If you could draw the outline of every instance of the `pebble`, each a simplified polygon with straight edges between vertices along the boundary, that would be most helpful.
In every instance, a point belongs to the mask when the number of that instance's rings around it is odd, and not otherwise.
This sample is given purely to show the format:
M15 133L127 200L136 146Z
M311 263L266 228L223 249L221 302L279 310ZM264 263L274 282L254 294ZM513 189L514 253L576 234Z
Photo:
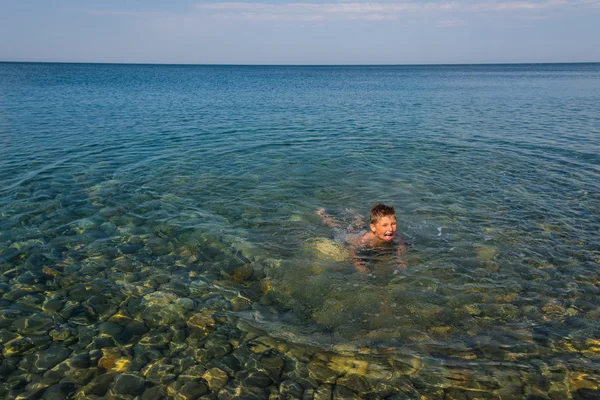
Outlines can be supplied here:
M107 336L113 338L117 337L123 330L123 326L120 325L112 322L102 322L98 327L99 334Z
M65 303L65 301L61 299L55 299L47 298L42 307L42 310L47 313L51 314L59 312L63 307Z
M13 372L17 370L20 359L16 357L10 357L12 358L7 358L3 359L0 363L0 376L4 377L9 375Z
M314 400L331 400L333 396L333 389L332 385L326 384L322 385L321 385L315 389L314 394Z
M161 347L167 345L171 340L172 336L172 332L167 331L165 332L160 332L152 331L145 335L139 340L138 344L144 346L157 347Z
M44 335L48 333L55 325L53 319L45 314L39 313L35 313L35 314L17 319L12 325L12 329L16 330L18 332L23 335Z
M290 398L302 398L304 390L300 384L291 380L285 380L280 383L279 390L281 396Z
M169 254L172 250L170 244L162 239L158 238L151 238L146 242L146 246L150 249L151 253L158 256L165 255Z
M35 347L34 341L29 337L18 337L12 340L11 340L4 344L2 351L3 356L7 358L16 356L21 355Z
M257 371L253 372L249 372L243 380L244 385L262 388L266 388L272 385L273 382L265 372L261 371Z
M242 369L242 365L239 359L232 355L233 354L229 354L220 359L211 360L207 365L207 368L218 368L224 371L229 375L233 376L236 372Z
M209 387L211 391L217 391L223 388L227 383L229 379L228 374L224 371L220 369L215 367L216 368L211 368L206 371L202 376L203 380L207 381Z
M360 397L357 395L351 390L343 386L335 386L333 390L333 394L332 399L335 400L360 400Z
M268 376L275 382L279 382L282 374L283 368L285 364L285 360L281 356L275 355L260 358L259 364L261 369L263 369Z
M232 351L232 347L227 340L227 338L219 337L215 337L212 334L209 339L206 341L205 346L206 350L208 351L211 358L219 358L224 356Z
M48 384L54 384L58 383L62 380L68 375L70 379L74 374L71 367L66 362L62 362L57 365L53 368L47 371L43 374L44 382Z
M235 399L254 400L268 400L270 392L267 389L255 387L246 387L242 385L239 382L231 381L225 388L221 389L218 393L218 400L231 400Z
M177 397L178 399L187 400L197 399L199 397L209 392L208 386L202 382L188 382L183 385L179 390Z
M335 383L337 378L337 374L329 368L311 363L308 367L309 376L319 382L326 383Z
M143 369L142 372L147 381L156 384L165 384L175 380L176 376L173 372L175 368L173 365L161 365L153 364L155 365L148 366Z
M86 385L81 389L81 394L85 395L104 396L107 392L114 379L116 378L117 374L109 374L108 373L99 375L93 379Z
M72 397L72 394L76 391L76 387L73 383L69 382L63 383L58 383L48 387L44 392L41 398L43 400L65 400Z
M52 368L64 360L68 358L72 351L73 350L63 347L52 347L48 349L40 351L36 354L35 365L36 368L31 372L38 373L43 372Z
M143 400L162 400L166 398L166 388L162 386L155 386L146 389L141 397L142 399Z
M85 369L90 367L90 359L89 355L87 352L83 353L82 353L74 355L70 358L67 361L68 365L73 368L80 369Z
M148 328L143 322L135 320L132 320L125 325L125 330L130 333L134 336L138 336L146 334L149 330Z
M128 395L138 395L142 394L145 390L146 385L146 381L141 377L136 375L130 374L119 374L116 378L114 384L113 389L116 394Z
M0 329L0 345L8 342L19 337L19 335L6 329Z
M368 381L364 377L357 375L353 374L349 374L342 377L338 379L336 383L338 386L342 386L347 388L355 392L360 393L364 393L370 391L371 387Z

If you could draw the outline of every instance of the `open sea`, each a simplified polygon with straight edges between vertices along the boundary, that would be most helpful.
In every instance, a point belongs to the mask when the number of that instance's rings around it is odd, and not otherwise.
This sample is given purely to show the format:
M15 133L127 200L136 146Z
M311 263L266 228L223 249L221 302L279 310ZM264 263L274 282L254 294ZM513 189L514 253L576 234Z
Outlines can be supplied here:
M11 399L421 399L600 399L600 64L390 66L220 66L0 63L0 398ZM360 231L367 228L369 208L378 201L393 205L408 249L403 258L405 269L390 255L366 255L367 275L356 272L347 246L315 212L322 207L341 225Z

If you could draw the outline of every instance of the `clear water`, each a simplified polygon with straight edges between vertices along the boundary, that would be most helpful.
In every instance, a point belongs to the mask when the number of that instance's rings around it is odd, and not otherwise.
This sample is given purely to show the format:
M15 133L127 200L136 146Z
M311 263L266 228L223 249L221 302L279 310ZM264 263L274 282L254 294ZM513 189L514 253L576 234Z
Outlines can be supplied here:
M114 292L125 293L124 307L152 291L193 298L199 309L210 306L232 324L244 321L279 341L334 353L341 347L354 350L372 363L386 359L419 359L421 367L407 375L419 393L435 398L454 391L494 395L570 396L578 390L596 390L600 377L600 271L600 64L441 66L280 67L114 65L0 63L0 263L4 295L0 307L26 315L51 313L42 306L50 298L68 299L74 284L98 282ZM358 214L366 218L371 204L381 201L395 206L401 232L410 240L406 271L396 271L390 259L373 260L372 273L365 279L356 273L345 249L336 248L331 228L322 224L314 211L323 206L344 225ZM227 302L209 302L189 289L204 284ZM14 291L42 284L45 289L17 299ZM16 333L16 327L6 322L2 329ZM92 327L110 315L86 322ZM323 251L319 244L333 246L334 252ZM399 375L404 369L386 360Z

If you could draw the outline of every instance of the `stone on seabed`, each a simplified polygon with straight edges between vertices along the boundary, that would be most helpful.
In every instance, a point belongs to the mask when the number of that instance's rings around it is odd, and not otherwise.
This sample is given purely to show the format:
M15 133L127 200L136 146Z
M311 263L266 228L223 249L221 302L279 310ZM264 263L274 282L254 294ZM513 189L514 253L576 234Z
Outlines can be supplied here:
M22 354L35 347L33 340L28 337L19 337L4 344L2 351L3 356L7 358Z
M144 392L146 383L144 379L136 375L130 374L121 374L117 376L114 385L114 392L118 394L122 394L139 395Z
M66 359L71 354L72 350L62 347L54 347L44 350L36 354L36 363L35 361L36 370L33 372L42 372L51 369L58 364Z
M311 363L308 366L309 376L314 379L320 382L327 383L335 383L337 376L336 372L326 367Z
M488 245L480 244L476 244L475 247L477 260L478 259L481 261L491 261L495 260L498 256L498 251L495 247Z
M324 238L317 238L313 243L313 247L316 251L317 255L321 258L328 259L334 261L342 261L347 260L349 256L348 251L332 239Z
M176 302L178 298L175 294L167 292L155 292L144 295L141 305L144 309L142 310L141 314L147 324L152 327L165 326L170 326L181 318L185 314L185 310L181 305Z
M332 385L326 384L320 386L315 390L314 395L314 400L331 400L332 398L333 393L333 389Z
M227 383L229 379L228 374L224 371L218 368L214 367L206 371L202 377L204 379L208 382L209 387L211 391L217 391L223 388Z
M303 393L303 389L301 385L291 380L285 380L280 383L279 390L282 396L289 396L289 398L301 398Z
M332 356L332 357L328 365L328 367L337 372L341 374L353 374L362 376L366 375L369 365L367 361L362 360L350 357L338 356Z
M368 392L372 388L368 382L364 377L353 374L349 374L342 377L337 380L337 385L343 386L355 392L360 393Z
M332 399L335 400L358 400L361 398L358 396L353 392L349 389L343 386L335 386L333 391L333 395Z
M23 317L17 320L13 324L13 328L17 330L20 334L27 335L44 335L48 333L54 326L54 322L51 317L41 313L37 313L29 316Z

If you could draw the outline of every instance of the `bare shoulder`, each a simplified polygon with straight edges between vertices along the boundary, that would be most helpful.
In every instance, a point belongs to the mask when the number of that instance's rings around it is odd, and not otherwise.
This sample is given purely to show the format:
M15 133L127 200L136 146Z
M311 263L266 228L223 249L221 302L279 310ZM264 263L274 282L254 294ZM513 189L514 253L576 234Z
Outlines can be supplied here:
M368 247L372 246L375 235L371 232L366 232L364 235L356 237L354 242L353 245L357 247Z

